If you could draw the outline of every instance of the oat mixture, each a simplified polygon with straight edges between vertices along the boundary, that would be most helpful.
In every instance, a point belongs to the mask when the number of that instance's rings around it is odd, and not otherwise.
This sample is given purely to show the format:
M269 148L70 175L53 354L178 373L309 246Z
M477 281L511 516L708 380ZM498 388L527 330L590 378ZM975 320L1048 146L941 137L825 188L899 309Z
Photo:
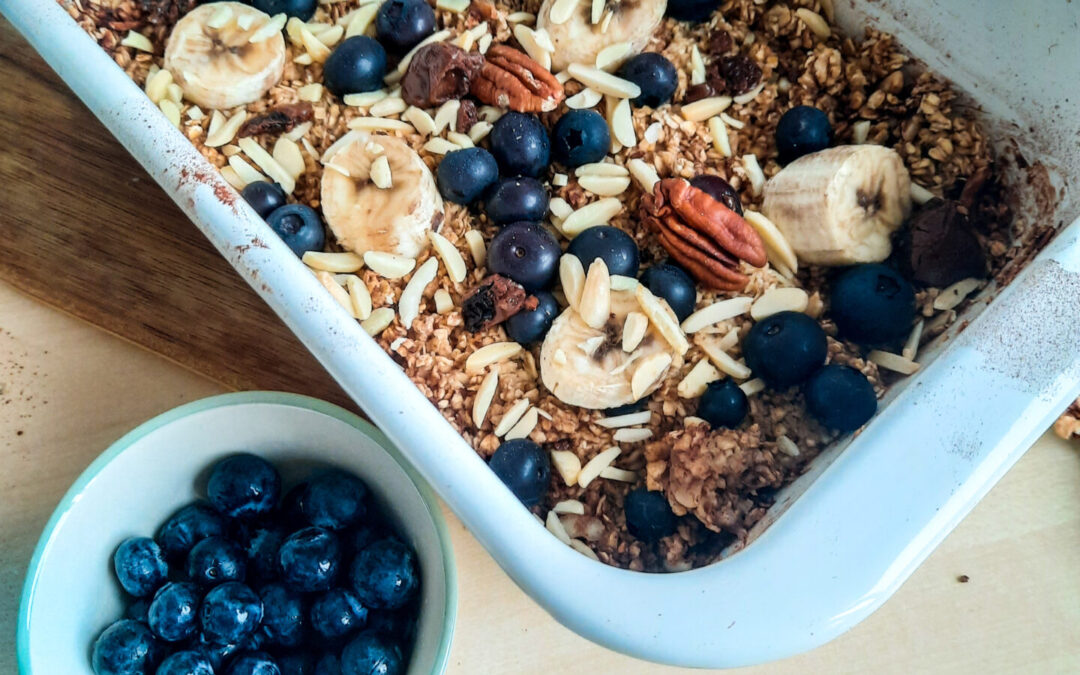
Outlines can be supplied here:
M753 326L798 311L820 327L827 363L851 366L879 398L891 382L917 371L919 347L945 331L970 297L992 280L1007 281L1050 235L1014 227L986 137L946 83L912 62L890 36L872 29L847 37L832 26L833 0L687 2L551 0L438 0L427 47L388 57L385 85L337 96L323 67L334 50L359 35L376 35L378 0L321 0L311 17L274 16L194 0L69 0L67 9L236 188L269 179L329 221L324 251L303 257L328 289L382 345L479 454L488 459L509 439L529 439L542 447L552 475L532 509L566 544L607 564L643 571L678 571L711 563L760 521L780 488L794 480L839 433L811 415L801 386L768 386L744 349ZM604 158L571 168L552 161L537 176L551 195L542 220L562 249L586 228L608 224L629 234L638 247L641 268L675 261L696 279L695 314L684 320L641 283L564 254L553 291L562 314L542 341L521 345L508 338L504 320L537 307L537 297L509 274L491 275L492 208L440 200L431 174L455 150L494 143L487 137L508 109L536 114L549 132L568 111L595 109L607 123L612 142ZM851 341L831 297L840 266L885 261L914 285L914 302L899 339ZM181 50L165 51L182 18L196 15L213 30L253 36L231 55L282 48L259 62L269 74L246 72L243 86L215 89L209 76L188 71ZM847 157L879 183L849 196L866 209L893 210L893 226L857 232L804 186L834 180ZM785 111L805 104L826 115L833 149L813 162L780 157L776 130ZM673 95L657 107L629 103L643 90L616 73L640 52L660 53L674 66ZM711 383L735 383L749 410L730 428L700 418L699 402ZM653 535L627 520L627 494L645 490L660 494L675 519ZM738 197L720 196L683 181L704 175L722 177ZM687 6L708 6L697 21L663 17ZM245 103L245 90L261 76L265 92ZM362 198L365 216L359 226L354 215Z

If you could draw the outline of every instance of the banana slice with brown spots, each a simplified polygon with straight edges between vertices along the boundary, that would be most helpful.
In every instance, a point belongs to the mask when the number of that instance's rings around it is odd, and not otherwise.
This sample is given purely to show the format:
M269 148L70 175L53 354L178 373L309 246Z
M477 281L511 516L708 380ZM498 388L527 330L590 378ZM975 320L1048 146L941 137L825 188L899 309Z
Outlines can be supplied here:
M630 43L630 55L641 52L660 24L667 6L667 0L604 0L598 17L594 17L594 2L590 0L544 0L537 17L537 28L547 30L555 49L552 58L552 72L564 70L571 62L593 66L600 51L610 45L623 42ZM603 18L608 12L612 13L610 19Z

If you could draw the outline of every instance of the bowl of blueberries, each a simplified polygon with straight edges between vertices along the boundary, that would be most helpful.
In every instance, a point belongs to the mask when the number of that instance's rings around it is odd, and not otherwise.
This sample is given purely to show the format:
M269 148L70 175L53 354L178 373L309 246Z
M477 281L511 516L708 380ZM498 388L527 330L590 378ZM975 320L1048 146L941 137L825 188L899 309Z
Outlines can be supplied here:
M150 420L116 442L87 468L63 498L46 527L31 560L21 601L17 640L18 662L23 675L382 675L444 672L448 658L457 605L455 569L449 534L433 493L378 430L352 413L322 401L289 394L254 392L219 396L188 404Z

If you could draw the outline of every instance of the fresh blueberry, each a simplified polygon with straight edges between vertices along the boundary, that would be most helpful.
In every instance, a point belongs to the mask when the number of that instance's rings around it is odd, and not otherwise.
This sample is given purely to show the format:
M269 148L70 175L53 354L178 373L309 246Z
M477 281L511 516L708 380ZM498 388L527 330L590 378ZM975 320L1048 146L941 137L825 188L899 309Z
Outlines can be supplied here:
M655 52L646 52L631 57L618 70L619 76L638 85L642 93L631 101L635 106L646 106L656 108L670 101L677 87L678 81L677 69L665 56Z
M356 556L350 570L351 587L363 606L384 609L395 609L401 607L410 601L419 589L420 581L415 553L407 546L394 538L385 538L368 546Z
M281 675L281 671L274 658L265 652L257 651L242 651L235 655L224 672L224 675Z
M286 204L273 211L266 219L269 226L298 257L309 251L321 251L325 243L325 233L322 222L317 212L309 206L302 204Z
M607 225L589 227L576 236L569 245L567 252L579 258L586 271L597 257L605 261L609 274L636 278L639 268L639 250L632 237L618 228Z
M317 0L250 0L250 4L261 11L271 16L283 13L291 17L295 17L303 21L308 21L313 15L318 5Z
M407 643L415 626L415 609L407 607L399 610L370 610L368 614L366 630L373 631L401 644Z
M232 541L221 537L210 537L196 544L189 553L187 564L187 572L191 581L206 586L210 586L227 581L243 581L246 573L246 557L240 547Z
M144 598L138 598L128 605L124 614L124 618L140 621L144 623L148 623L148 611L150 603L150 598L142 597Z
M313 675L343 675L340 657L333 653L326 653L317 661Z
M639 281L655 295L666 300L680 322L686 319L694 310L696 305L697 293L694 281L680 268L670 264L662 263L646 268Z
M331 640L342 637L365 626L368 612L356 595L350 591L342 588L334 588L313 599L310 611L311 626L319 636L327 640Z
M307 521L303 514L301 502L302 497L307 488L307 483L305 482L297 485L288 491L282 499L279 510L279 524L290 531L294 531L308 525Z
M207 491L210 502L222 513L230 517L245 518L267 515L274 507L280 495L280 476L274 467L267 461L254 455L244 453L231 456L218 462L212 469L208 482Z
M160 652L160 647L147 626L134 620L123 619L114 623L104 630L94 643L92 655L92 663L95 675L142 675L151 672Z
M603 116L592 110L570 110L559 119L552 131L552 156L556 162L568 168L572 168L602 160L611 149L611 137L609 128Z
M624 506L627 528L633 536L644 541L653 542L663 537L673 534L676 528L676 518L666 498L662 492L649 490L643 487L632 489L625 497Z
M386 0L379 9L375 19L376 35L380 43L393 53L404 54L434 32L436 20L434 11L425 0Z
M818 371L804 386L807 408L812 415L824 426L844 432L854 431L862 426L872 418L877 409L877 399L873 386L861 372L847 366L831 364Z
M304 651L295 651L297 652L278 653L276 654L277 663L282 675L315 675L316 662L314 654Z
M827 343L826 335L817 321L802 313L785 310L767 317L752 327L743 343L743 351L748 365L756 376L761 377L773 388L783 388L802 383L823 365L826 357Z
M211 643L222 644L237 644L249 637L259 627L263 614L263 605L258 595L247 586L238 582L226 582L211 589L203 599L199 614L203 636Z
M439 190L444 199L457 204L468 205L476 201L498 178L499 169L494 157L486 149L475 147L450 152L445 155L437 167L436 177Z
M205 635L200 633L197 639L192 640L190 648L195 650L202 654L211 664L216 672L220 672L233 656L245 648L239 644L216 644L207 639Z
M718 176L710 174L701 174L690 180L691 186L703 191L741 216L743 212L741 201L737 192L727 181Z
M405 663L399 648L379 635L371 631L364 631L351 641L342 652L340 660L342 675L398 675L405 671Z
M279 572L277 558L278 550L285 538L285 533L277 527L261 527L253 530L251 534L246 540L244 550L246 557L246 578L251 582L266 582L277 578Z
M194 544L207 537L225 535L227 530L225 519L207 503L199 501L185 506L170 517L161 527L156 536L156 540L169 560L184 559Z
M562 253L560 246L550 232L541 225L536 223L519 222L507 225L493 237L489 246L487 258L487 267L489 272L505 276L520 284L530 293L549 288L553 283L558 273L559 259Z
M260 632L264 635L268 644L280 647L295 647L300 645L304 639L306 620L303 600L299 593L290 590L280 583L271 583L263 587L259 592L263 607L263 615Z
M527 439L515 439L502 443L490 459L489 465L492 470L525 506L530 507L538 503L547 492L550 476L550 462L548 454L536 443Z
M549 198L546 188L539 180L529 177L512 177L498 180L489 190L485 198L485 212L494 223L501 225L520 221L537 222L544 220L548 210Z
M549 165L551 151L550 140L544 127L535 115L517 112L508 112L501 116L494 124L488 136L491 151L503 175L535 177Z
M666 12L668 16L677 20L696 23L704 21L709 18L720 4L720 0L669 0Z
M248 204L265 220L273 211L287 203L286 194L279 184L265 181L255 181L245 186L240 194Z
M339 542L333 532L319 527L309 527L298 531L286 538L279 551L279 563L282 581L292 589L302 592L322 591L331 588L337 578L341 561L341 550Z
M174 652L158 666L155 675L214 675L214 671L210 660L203 654L197 651L189 650Z
M335 530L341 530L361 520L366 513L367 488L361 480L352 474L338 470L328 470L311 479L301 497L301 509L308 523L314 526Z
M836 323L840 336L865 345L878 345L892 342L904 337L910 332L915 313L915 295L911 284L891 268L880 264L865 264L850 268L832 285L830 316Z
M324 63L323 74L323 83L335 96L342 97L348 94L373 91L382 88L387 65L386 53L382 45L372 38L360 34L346 39L337 46Z
M737 384L728 377L722 380L711 382L702 396L698 406L697 416L708 422L712 428L722 427L735 428L742 422L748 411L748 403L747 396Z
M503 326L508 336L513 340L521 344L527 344L539 342L543 339L559 312L559 306L553 295L546 291L537 291L533 293L539 302L536 309L519 311L504 322Z
M354 526L339 535L343 548L347 556L352 556L365 548L381 536L381 528L377 522L378 516L372 509L364 522Z
M170 582L157 591L148 609L148 625L155 635L166 642L177 642L192 636L198 629L198 611L201 593L195 584L186 582Z
M144 597L153 593L168 578L168 567L161 547L152 539L145 537L132 537L121 543L114 555L114 569L121 586L133 597Z
M790 109L781 116L776 128L776 142L780 163L788 163L802 156L828 148L832 138L832 129L827 116L824 112L811 106L801 105Z

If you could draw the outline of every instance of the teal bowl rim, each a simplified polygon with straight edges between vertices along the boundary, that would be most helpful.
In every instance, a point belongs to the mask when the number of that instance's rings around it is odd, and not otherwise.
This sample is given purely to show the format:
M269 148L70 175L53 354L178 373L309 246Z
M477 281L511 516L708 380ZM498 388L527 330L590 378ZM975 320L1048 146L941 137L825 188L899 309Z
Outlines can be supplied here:
M64 495L50 517L35 548L29 564L20 599L17 629L17 663L21 674L30 675L29 632L29 608L34 596L41 560L59 522L93 478L116 457L129 447L155 430L185 417L212 409L251 403L276 404L305 409L323 414L355 427L372 438L400 465L417 488L435 525L438 534L444 565L446 596L443 631L435 660L433 673L443 673L447 667L456 620L458 605L456 566L448 528L437 499L431 489L384 434L369 422L339 406L308 396L281 392L260 391L230 393L209 397L179 406L146 421L114 442L83 471Z

